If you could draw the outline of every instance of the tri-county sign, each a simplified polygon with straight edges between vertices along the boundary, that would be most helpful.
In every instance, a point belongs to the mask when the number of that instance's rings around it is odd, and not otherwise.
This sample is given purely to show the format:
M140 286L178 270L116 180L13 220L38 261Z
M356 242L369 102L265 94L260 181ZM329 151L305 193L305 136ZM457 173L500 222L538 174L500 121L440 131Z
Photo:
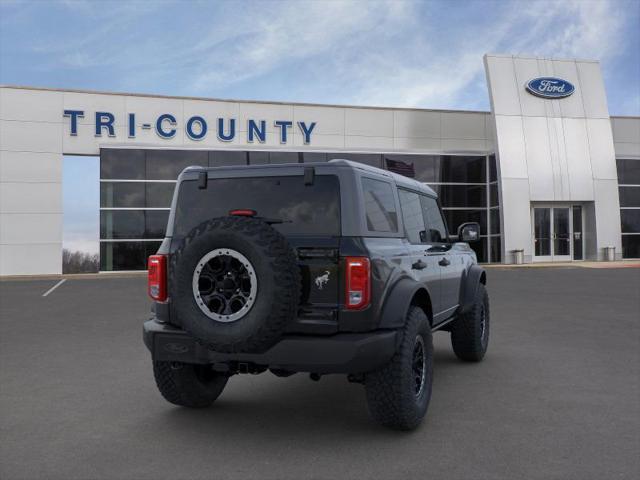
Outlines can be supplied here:
M527 82L526 87L527 91L534 95L545 98L552 99L564 98L570 96L575 90L574 85L567 81L556 77L538 77Z
M184 126L185 132L190 139L196 141L204 139L210 130L214 130L219 142L231 142L237 137L236 118L216 118L212 120L196 115L187 119ZM135 138L138 128L145 130L154 130L160 138L171 139L176 135L178 124L176 117L172 114L168 113L161 114L148 123L140 123L135 113L127 113L127 124L128 138ZM95 136L100 137L105 133L110 137L116 137L115 116L111 112L101 111L95 111ZM247 123L246 134L248 143L258 142L265 143L267 134L266 121L249 119ZM281 144L286 144L289 140L293 122L289 120L275 120L273 123ZM78 136L78 119L85 117L85 110L64 110L63 116L69 119L69 130L71 136ZM297 121L297 127L302 135L304 144L310 144L312 134L317 122L309 122Z

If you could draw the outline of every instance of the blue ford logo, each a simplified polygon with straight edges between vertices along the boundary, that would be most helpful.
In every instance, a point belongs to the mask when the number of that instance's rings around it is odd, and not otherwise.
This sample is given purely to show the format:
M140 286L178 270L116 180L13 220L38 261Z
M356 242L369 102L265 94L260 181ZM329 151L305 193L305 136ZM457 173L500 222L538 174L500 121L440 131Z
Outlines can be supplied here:
M545 98L561 98L570 96L575 90L574 85L567 81L559 78L551 77L541 77L530 80L526 85L526 89L534 95Z

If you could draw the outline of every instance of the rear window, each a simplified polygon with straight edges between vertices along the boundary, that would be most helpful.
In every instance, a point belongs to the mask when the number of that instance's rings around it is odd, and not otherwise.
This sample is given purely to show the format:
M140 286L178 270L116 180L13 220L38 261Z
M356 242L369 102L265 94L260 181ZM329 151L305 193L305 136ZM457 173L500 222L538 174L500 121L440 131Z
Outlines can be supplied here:
M273 227L285 235L311 235L340 236L340 197L338 176L333 175L316 175L312 185L305 185L302 176L236 178L222 179L209 179L207 189L199 189L197 181L186 181L181 184L174 221L174 237L184 237L197 225L212 218L227 216L230 210L239 209L251 209L256 211L259 217L282 220L284 223L274 223Z
M397 216L392 188L390 184L386 182L367 178L362 178L362 185L364 197L366 221L368 230L374 232L398 232L398 227Z

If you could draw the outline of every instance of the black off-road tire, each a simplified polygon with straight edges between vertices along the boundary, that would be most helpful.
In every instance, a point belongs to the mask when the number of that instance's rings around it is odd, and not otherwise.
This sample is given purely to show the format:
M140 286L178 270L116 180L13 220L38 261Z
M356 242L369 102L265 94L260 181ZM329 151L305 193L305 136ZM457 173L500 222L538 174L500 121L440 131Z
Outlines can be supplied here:
M431 396L433 372L433 348L431 328L427 317L422 309L412 306L408 313L405 326L400 333L402 336L400 346L389 363L380 370L365 375L365 386L368 408L371 415L376 421L389 428L400 430L412 430L420 424L427 411ZM414 352L419 336L422 340L425 359L424 366L424 377L420 393L416 395L416 376L413 368Z
M284 236L266 223L258 219L243 217L221 217L202 223L188 234L181 246L171 258L171 291L173 306L182 327L204 345L216 351L229 353L240 352L260 353L272 346L280 337L286 326L296 315L301 291L301 277L295 254ZM198 306L194 297L192 283L195 266L205 254L220 248L233 249L246 257L254 268L258 286L255 302L243 317L235 321L224 323L208 317Z
M153 366L154 376L158 388L163 397L169 402L176 405L192 408L201 408L208 407L219 397L227 383L228 377L212 370L209 365L203 365L169 362L154 361Z
M465 361L476 362L481 361L484 357L488 347L490 327L490 318L489 299L487 291L483 284L479 284L475 296L472 308L453 322L451 328L451 341L454 353L460 359Z

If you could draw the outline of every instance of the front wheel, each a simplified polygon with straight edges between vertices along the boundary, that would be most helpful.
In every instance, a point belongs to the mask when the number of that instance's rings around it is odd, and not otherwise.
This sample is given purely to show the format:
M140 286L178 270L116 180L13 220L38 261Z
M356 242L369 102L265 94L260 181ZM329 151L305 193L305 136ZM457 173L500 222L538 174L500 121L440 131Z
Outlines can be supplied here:
M427 317L421 308L413 306L409 310L405 326L401 332L402 338L400 345L391 361L381 369L365 375L365 386L368 408L373 418L384 426L399 430L412 430L420 424L427 411L431 395L433 372L433 347L431 330Z
M473 306L467 313L463 314L452 323L451 332L451 341L454 352L459 359L466 361L477 362L483 359L488 347L490 322L489 299L485 286L479 283L476 292Z
M168 362L154 361L153 366L154 375L158 389L162 395L167 401L176 405L193 408L202 408L210 406L222 392L227 382L228 377L212 370L210 366L175 362Z

